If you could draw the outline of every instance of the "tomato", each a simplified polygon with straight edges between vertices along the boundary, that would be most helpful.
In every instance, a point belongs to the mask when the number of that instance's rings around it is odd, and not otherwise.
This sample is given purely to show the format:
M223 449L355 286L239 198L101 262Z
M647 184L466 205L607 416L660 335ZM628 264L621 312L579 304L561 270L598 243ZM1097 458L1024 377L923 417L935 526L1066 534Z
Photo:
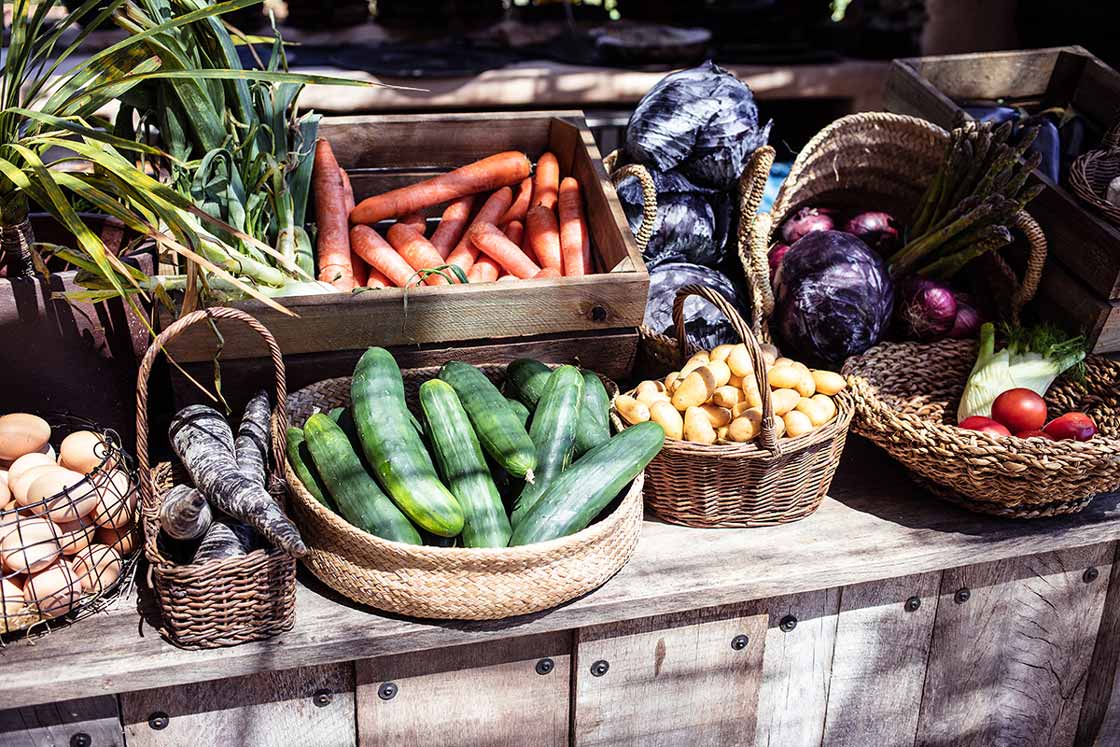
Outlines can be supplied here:
M973 416L966 419L959 424L959 427L970 430L987 433L994 436L1010 436L1011 432L1003 425L993 419L983 416Z
M1045 400L1035 392L1026 388L1015 388L1003 392L995 400L992 406L992 418L1013 432L1030 431L1042 429L1047 420L1047 410Z
M1015 437L1027 439L1032 438L1041 438L1052 441L1056 439L1052 436L1043 430L1029 430L1015 433Z
M1089 441L1097 432L1097 427L1094 421L1086 414L1079 412L1070 412L1056 418L1046 425L1044 431L1056 440L1065 440L1069 439L1081 441Z

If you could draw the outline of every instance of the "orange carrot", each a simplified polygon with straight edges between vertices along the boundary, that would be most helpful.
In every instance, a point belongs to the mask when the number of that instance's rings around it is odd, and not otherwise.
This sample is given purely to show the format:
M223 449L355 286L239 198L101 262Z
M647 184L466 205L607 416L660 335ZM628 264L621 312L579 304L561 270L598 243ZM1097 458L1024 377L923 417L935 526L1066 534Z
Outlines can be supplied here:
M422 237L426 233L427 225L426 220L423 214L419 212L414 212L400 218L398 222L413 227Z
M544 267L534 277L535 279L554 278L562 277L560 271L552 267Z
M497 262L486 256L481 256L472 266L468 274L468 279L470 283L482 283L493 282L498 279L499 275L501 269Z
M316 210L318 230L318 250L319 280L330 283L340 291L348 292L354 288L353 268L350 262L350 246L348 234L346 191L339 166L328 141L320 139L316 145L313 175L313 187L316 199Z
M524 233L524 224L519 220L513 220L503 226L503 231L507 237L515 244L524 249L522 245Z
M380 271L371 267L369 270L369 276L366 285L367 288L384 288L391 287L394 285L391 280Z
M445 260L456 245L460 242L467 227L476 199L476 195L469 195L458 199L449 204L443 213L439 224L430 240Z
M384 275L394 286L405 287L411 282L416 283L414 269L374 229L364 225L357 225L351 228L350 235L351 243L357 253L373 268Z
M353 250L351 245L350 252L350 257L355 287L359 287L366 286L369 278L369 266ZM347 216L355 205L354 193L351 181L346 170L340 168L340 173L343 183L346 199Z
M512 221L524 221L525 215L530 206L533 189L533 181L531 177L527 177L522 182L514 202L504 216L500 219L499 224L506 224Z
M561 248L563 260L563 272L565 276L583 276L592 272L590 253L590 243L579 184L573 177L567 177L560 183L558 203Z
M556 215L553 210L542 205L538 205L529 210L526 217L525 232L523 243L526 247L526 251L533 254L541 266L562 269L561 249L559 229Z
M512 201L512 191L507 187L495 192L488 198L471 223L470 228L482 223L494 223L507 211ZM455 248L446 259L448 263L457 265L467 273L479 256L479 252L468 239L469 229L466 236L465 234Z
M550 152L545 152L537 162L532 201L532 205L542 205L550 209L555 208L558 197L558 187L560 180L560 173L558 161L555 155Z
M391 226L387 234L387 238L390 244L405 260L416 271L433 269L445 264L445 260L440 256L438 251L411 225L399 222ZM425 277L424 282L430 285L436 285L447 284L447 280L439 274L430 274Z
M506 271L520 278L531 278L541 270L517 245L512 242L492 223L476 223L468 233L468 237L474 246L502 266Z
M371 224L457 199L466 195L486 192L519 183L531 173L531 164L523 152L507 151L483 159L430 179L363 200L350 215L353 223Z
M519 278L512 274L507 274L498 278L497 282L501 283L518 282Z

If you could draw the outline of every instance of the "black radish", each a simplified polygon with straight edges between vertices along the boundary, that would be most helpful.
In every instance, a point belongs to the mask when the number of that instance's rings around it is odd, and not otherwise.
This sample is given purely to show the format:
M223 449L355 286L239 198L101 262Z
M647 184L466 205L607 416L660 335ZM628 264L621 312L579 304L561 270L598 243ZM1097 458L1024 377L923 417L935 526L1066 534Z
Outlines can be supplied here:
M213 522L199 545L192 562L196 564L229 558L247 554L252 546L252 534L247 526L236 523L225 516Z
M169 491L160 508L160 523L162 531L173 540L186 541L197 539L204 535L213 521L210 505L203 494L196 489L187 485L176 485Z
M235 439L235 453L238 466L243 474L262 486L266 486L266 479L269 450L269 422L271 417L268 393L261 389L247 404Z

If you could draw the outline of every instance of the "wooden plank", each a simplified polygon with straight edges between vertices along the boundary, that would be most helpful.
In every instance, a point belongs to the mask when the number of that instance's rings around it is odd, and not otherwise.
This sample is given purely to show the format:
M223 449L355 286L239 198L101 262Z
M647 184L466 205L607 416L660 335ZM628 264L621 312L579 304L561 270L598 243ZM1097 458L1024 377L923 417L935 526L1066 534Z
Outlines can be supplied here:
M128 747L190 744L203 745L261 744L298 747L343 747L356 744L355 728L354 671L351 663L285 670L228 679L126 693L120 696ZM165 726L157 729L161 715Z
M750 742L762 679L763 650L766 642L767 616L738 607L700 610L674 615L585 628L578 630L573 703L573 743L581 745L641 745L647 747L681 745L738 745Z
M832 747L860 747L871 744L890 745L908 745L914 742L940 586L940 572L845 587L841 590L841 600L832 665L823 743Z
M117 698L111 694L93 697L18 708L0 711L0 745L7 747L69 747L83 742L81 734L88 738L84 743L93 747L119 747L125 744Z
M953 101L917 72L910 60L895 60L890 67L884 89L884 101L886 109L890 112L923 118L947 129L951 127L959 108Z
M444 648L422 653L384 657L356 662L359 742L363 747L409 745L441 746L460 745L476 747L521 744L544 747L568 745L572 634L566 632L517 638L490 644Z
M1039 318L1056 322L1071 332L1085 334L1092 352L1099 354L1120 351L1120 301L1107 301L1098 297L1056 260L1052 259L1046 263L1036 298L1032 305Z
M1082 747L1115 747L1120 744L1120 543L1117 543L1117 551L1114 557L1110 576L1102 572L1097 583L1104 583L1106 578L1109 582L1100 627L1098 632L1079 722L1076 744Z
M764 681L759 701L755 743L759 747L789 745L821 745L823 738L829 691L829 679L836 638L840 591L834 588L771 599L763 603L769 617L764 663Z
M1019 97L1041 97L1047 90L1054 67L1061 52L1069 48L1056 47L1035 50L1000 52L985 52L955 55L929 56L904 60L937 89L954 100L990 100L1002 98L1012 94Z
M1073 743L1107 585L1099 579L1087 584L1082 576L1090 566L1105 574L1109 573L1115 550L1111 543L944 571L917 737L918 744L1060 746ZM961 590L968 589L967 601Z
M1092 57L1087 59L1073 94L1072 103L1076 110L1085 115L1091 120L1105 126L1109 126L1120 120L1120 74L1097 58Z

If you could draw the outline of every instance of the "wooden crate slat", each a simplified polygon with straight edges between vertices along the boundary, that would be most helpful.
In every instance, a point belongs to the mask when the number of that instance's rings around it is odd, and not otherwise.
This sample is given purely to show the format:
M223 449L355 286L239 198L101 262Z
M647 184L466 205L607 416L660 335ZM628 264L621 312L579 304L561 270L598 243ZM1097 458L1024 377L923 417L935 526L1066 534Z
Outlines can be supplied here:
M1099 583L1109 582L1100 626L1091 664L1078 727L1077 744L1116 747L1120 744L1120 561L1120 543L1114 543L1115 552L1110 576L1106 576L1105 569L1100 569Z
M0 745L7 747L42 747L46 745L63 747L77 743L79 733L88 736L91 747L119 747L125 744L117 697L110 694L92 697L17 708L0 711Z
M1033 307L1046 318L1056 322L1070 331L1085 334L1094 353L1101 354L1120 350L1120 302L1101 299L1059 263L1052 259L1047 262Z
M1025 97L1041 97L1047 91L1052 71L1064 47L1028 51L989 52L955 55L931 56L906 60L914 69L940 91L948 92L953 98L961 100L990 100L1005 97L1010 90Z

